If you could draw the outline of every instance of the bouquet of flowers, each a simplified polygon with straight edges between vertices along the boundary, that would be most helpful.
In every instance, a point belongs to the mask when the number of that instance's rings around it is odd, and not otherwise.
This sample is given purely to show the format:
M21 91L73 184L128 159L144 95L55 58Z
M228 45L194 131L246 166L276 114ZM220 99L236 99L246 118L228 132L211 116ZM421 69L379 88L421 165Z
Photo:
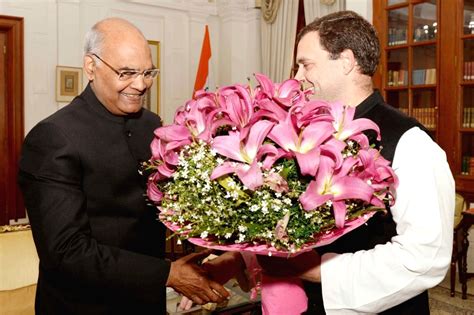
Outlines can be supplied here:
M202 90L196 93L194 98L177 110L173 124L156 129L154 139L151 144L152 157L143 166L149 173L147 192L148 198L157 204L161 221L178 235L200 246L228 251L233 250L284 257L289 257L329 243L364 223L378 210L383 210L394 202L394 190L399 183L389 163L369 141L364 131L374 132L380 141L379 126L367 119L354 119L355 108L341 104L307 99L309 91L302 91L299 82L291 78L277 85L264 75L256 74L257 88L237 84L220 88L215 93ZM299 278L277 279L263 274L261 284L263 313L298 314L306 309L307 299ZM252 274L255 266L247 264Z
M154 139L151 144L152 157L143 165L149 172L147 194L149 199L158 205L160 220L182 238L186 238L198 245L225 250L251 251L260 254L290 256L330 242L365 222L376 210L384 210L387 204L393 203L397 179L389 164L369 142L363 131L371 129L380 137L378 126L368 119L354 119L355 108L338 104L308 99L308 92L301 90L299 81L291 79L276 85L264 75L255 74L258 85L255 89L239 84L223 87L214 92L198 91L194 98L177 110L173 124L156 129Z

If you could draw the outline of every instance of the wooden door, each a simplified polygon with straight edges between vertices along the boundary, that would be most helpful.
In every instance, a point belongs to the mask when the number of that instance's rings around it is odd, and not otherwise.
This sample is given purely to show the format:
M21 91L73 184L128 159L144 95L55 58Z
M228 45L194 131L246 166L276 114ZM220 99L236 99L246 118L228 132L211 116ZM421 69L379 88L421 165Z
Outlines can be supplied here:
M17 184L18 161L20 152L21 144L23 140L23 98L23 18L19 17L4 16L0 15L0 225L8 224L12 219L15 220L26 216L23 204Z
M6 51L6 32L0 32L0 153L0 174L0 178L6 178L6 170L8 163L8 154L4 154L8 152L7 147L7 130L6 87L6 57L5 59ZM6 224L8 215L6 209L7 209L6 200L6 187L3 183L0 186L0 209L5 209L5 211L0 211L0 225Z

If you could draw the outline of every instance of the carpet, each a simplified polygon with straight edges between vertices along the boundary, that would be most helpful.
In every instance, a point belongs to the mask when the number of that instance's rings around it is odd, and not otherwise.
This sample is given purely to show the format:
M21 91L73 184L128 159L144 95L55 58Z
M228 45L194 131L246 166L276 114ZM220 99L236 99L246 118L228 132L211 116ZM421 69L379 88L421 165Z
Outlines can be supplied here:
M429 298L431 315L474 315L474 279L470 279L468 282L467 299L464 301L461 297L461 287L456 278L455 297L450 297L450 285L449 274L439 285L429 290Z

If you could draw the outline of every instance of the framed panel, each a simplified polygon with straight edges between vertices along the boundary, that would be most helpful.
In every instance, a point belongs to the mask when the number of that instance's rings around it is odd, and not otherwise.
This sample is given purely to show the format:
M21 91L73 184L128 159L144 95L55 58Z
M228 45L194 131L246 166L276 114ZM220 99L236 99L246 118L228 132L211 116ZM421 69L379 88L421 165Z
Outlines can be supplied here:
M160 82L161 72L154 80L152 87L147 91L144 102L144 107L160 116ZM148 40L148 43L151 51L152 59L154 67L160 69L160 41Z
M56 66L56 102L69 102L73 100L75 96L79 95L82 91L82 68L62 66Z

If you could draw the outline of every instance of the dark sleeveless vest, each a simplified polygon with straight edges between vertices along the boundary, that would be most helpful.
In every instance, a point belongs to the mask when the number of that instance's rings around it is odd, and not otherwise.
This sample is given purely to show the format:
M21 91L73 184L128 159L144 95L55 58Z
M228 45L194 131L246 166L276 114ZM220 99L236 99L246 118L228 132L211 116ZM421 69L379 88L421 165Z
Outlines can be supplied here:
M398 110L386 104L378 91L376 91L356 107L355 118L367 118L373 121L379 126L381 134L381 141L377 143L375 132L369 131L366 133L370 142L381 148L381 153L383 157L392 162L394 157L396 147L401 136L408 130L414 127L418 127L428 133L428 131L418 122L414 119L402 113ZM373 217L364 225L347 234L328 246L317 248L318 253L322 255L329 252L336 253L352 253L361 250L366 250L374 248L378 244L383 244L389 242L392 237L396 235L396 225L389 210L387 214L378 213ZM418 315L429 314L428 292L426 291L419 295L391 309L385 311L380 314L412 315ZM309 299L308 310L305 314L317 315L325 313L321 290L321 284L305 282L305 289ZM381 282L384 276L380 274Z

